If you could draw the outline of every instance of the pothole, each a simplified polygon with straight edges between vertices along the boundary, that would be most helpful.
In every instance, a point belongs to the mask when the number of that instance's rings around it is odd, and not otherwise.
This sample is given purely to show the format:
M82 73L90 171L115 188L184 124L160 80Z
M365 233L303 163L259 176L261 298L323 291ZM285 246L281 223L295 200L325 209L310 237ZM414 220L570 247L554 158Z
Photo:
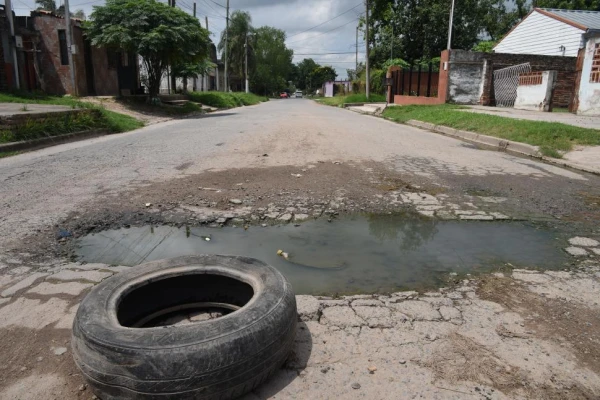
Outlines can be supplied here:
M562 242L557 240L557 232L527 222L473 221L443 221L399 215L354 215L338 219L331 223L321 219L306 222L299 226L289 225L242 228L177 227L162 226L121 229L92 234L77 240L76 253L81 261L133 266L149 261L196 254L223 254L253 257L268 263L280 270L291 282L297 294L323 294L382 293L399 290L433 287L443 284L449 273L460 275L494 271L509 266L528 268L559 269L570 259L561 249Z

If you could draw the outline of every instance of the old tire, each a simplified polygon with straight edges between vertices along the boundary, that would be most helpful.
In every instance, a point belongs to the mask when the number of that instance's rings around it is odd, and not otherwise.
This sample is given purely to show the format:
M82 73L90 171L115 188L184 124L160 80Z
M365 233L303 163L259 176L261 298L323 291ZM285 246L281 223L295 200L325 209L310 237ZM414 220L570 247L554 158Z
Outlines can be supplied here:
M147 263L116 275L96 286L82 302L74 320L72 342L74 360L95 394L102 399L233 399L251 390L264 381L283 364L291 349L295 338L297 315L295 299L291 286L276 269L258 260L240 257L200 255ZM178 326L139 328L131 327L148 315L154 315L162 309L173 309L186 304L204 304L206 302L231 304L241 308L220 318Z

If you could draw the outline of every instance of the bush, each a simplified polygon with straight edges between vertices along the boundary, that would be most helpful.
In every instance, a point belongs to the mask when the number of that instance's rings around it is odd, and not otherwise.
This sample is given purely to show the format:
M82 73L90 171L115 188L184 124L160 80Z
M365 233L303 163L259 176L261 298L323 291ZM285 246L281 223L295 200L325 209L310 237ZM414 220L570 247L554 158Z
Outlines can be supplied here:
M269 99L250 93L242 93L236 92L232 93L218 92L213 91L211 92L194 92L188 93L190 100L207 106L219 108L233 108L241 106L245 106L254 105Z

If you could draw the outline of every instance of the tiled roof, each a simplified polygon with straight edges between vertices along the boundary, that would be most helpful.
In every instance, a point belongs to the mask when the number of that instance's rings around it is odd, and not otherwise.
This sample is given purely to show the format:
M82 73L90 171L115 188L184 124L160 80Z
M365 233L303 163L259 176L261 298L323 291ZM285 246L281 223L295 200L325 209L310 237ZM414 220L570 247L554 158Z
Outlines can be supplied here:
M552 14L561 19L567 20L579 25L588 29L600 29L600 11L569 10L559 9L543 8L539 9L551 14Z

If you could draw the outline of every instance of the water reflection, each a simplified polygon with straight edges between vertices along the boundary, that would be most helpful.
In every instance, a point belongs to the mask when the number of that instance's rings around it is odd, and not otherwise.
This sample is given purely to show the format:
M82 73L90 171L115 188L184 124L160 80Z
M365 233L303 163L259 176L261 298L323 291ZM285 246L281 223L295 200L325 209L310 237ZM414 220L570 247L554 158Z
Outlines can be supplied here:
M108 231L79 239L78 254L83 261L121 265L136 265L146 261L204 253L241 255L260 259L278 268L291 282L297 294L321 294L363 292L377 292L436 285L442 273L488 271L508 263L525 267L559 268L565 260L565 255L554 243L554 233L520 223L437 221L398 215L360 215L341 219L332 223L322 220L308 222L297 228L291 225L244 229L230 227L219 229L200 227L175 228L166 226L134 228ZM279 248L289 254L289 261L277 255Z

